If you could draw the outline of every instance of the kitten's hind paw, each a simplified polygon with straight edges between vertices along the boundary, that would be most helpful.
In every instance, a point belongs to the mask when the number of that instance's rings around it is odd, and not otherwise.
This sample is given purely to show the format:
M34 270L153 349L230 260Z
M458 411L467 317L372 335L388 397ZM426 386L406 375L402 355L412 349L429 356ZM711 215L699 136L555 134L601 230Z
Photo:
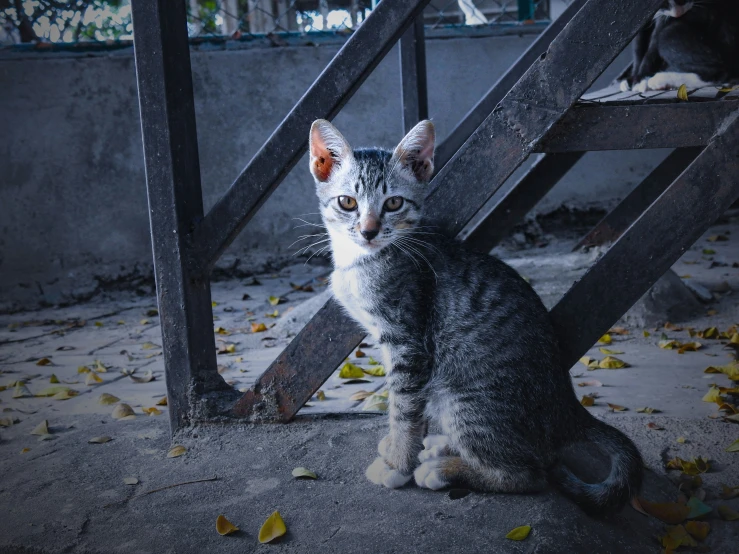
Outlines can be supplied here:
M366 477L373 483L378 485L382 485L388 488L398 488L403 486L410 481L413 475L406 475L388 466L382 458L378 457L374 461L367 469L365 473Z
M434 490L440 490L450 485L450 483L443 475L443 463L449 458L434 458L423 463L415 470L414 475L416 483L419 487Z

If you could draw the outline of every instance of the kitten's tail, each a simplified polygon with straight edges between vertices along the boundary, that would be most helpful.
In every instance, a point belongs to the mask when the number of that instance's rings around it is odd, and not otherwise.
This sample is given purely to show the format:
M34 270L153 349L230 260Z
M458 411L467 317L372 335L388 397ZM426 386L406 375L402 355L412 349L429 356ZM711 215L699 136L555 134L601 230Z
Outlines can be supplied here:
M632 441L620 431L593 417L588 412L584 421L584 439L597 445L611 457L611 469L606 479L599 483L587 483L575 476L563 462L559 462L551 468L548 475L550 482L590 513L597 514L607 513L620 508L639 492L643 475L643 463L640 453Z

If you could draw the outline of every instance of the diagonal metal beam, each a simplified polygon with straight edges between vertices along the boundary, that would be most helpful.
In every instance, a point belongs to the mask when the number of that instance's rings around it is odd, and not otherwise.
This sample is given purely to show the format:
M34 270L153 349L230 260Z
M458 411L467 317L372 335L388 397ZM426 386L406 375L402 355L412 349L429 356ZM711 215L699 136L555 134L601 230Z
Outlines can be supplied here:
M195 221L202 217L203 211L185 3L162 0L133 0L132 5L135 58L144 151L150 221L159 311L162 324L162 339L171 430L175 431L189 422L191 393L201 394L209 391L230 389L216 371L216 355L213 337L210 289L208 280L194 278L183 255L186 250L185 239Z
M306 151L310 126L316 118L332 119L351 97L428 3L430 0L382 0L345 44L256 154L230 187L209 212L193 234L193 265L200 265L206 274L224 251L269 197Z
M533 150L540 139L572 106L631 40L643 23L656 12L663 0L624 0L615 4L610 0L589 0L586 4L517 83L462 148L439 173L430 184L432 191L427 200L429 219L440 223L441 230L456 236L476 212ZM257 384L238 401L233 411L235 415L284 421L291 419L336 367L363 338L357 326L332 299L310 321L258 380ZM280 384L290 393L281 397L273 392L279 374L313 385L304 389L287 383ZM323 341L318 347L310 342L320 333L341 333L342 340ZM305 371L311 372L311 378L301 374Z
M702 151L704 147L677 148L670 154L610 212L572 249L574 251L584 247L595 246L615 241L664 191L696 158Z
M510 233L514 226L520 222L567 172L582 158L585 152L571 152L559 154L542 154L529 169L526 174L513 184L507 192L474 227L463 239L470 248L483 252L489 252L504 238Z
M563 13L544 30L531 45L492 87L488 91L482 99L466 114L461 122L453 129L449 135L436 149L434 162L438 172L462 146L477 128L488 116L513 86L537 59L548 49L550 44L565 27L588 0L573 0Z
M568 369L656 282L726 209L739 199L739 148L739 110L728 117L708 146L690 165L625 232L606 253L563 297L551 311L551 316L561 344L563 365ZM593 301L598 298L598 308L593 310Z

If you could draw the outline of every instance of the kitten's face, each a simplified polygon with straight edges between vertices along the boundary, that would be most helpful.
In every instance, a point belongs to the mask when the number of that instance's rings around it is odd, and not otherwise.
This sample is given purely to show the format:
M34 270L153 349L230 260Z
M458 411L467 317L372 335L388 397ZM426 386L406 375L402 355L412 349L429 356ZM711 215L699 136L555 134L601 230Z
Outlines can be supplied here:
M681 17L691 9L694 5L694 0L670 0L664 3L664 7L657 12L656 16L666 16L674 18L678 18Z
M348 265L361 258L372 255L393 244L412 246L411 235L421 216L421 207L427 191L426 183L430 179L433 169L434 130L430 121L421 122L403 139L393 153L377 149L370 149L353 151L341 134L328 121L318 120L312 126L310 144L311 170L316 182L321 214L331 240L335 264Z

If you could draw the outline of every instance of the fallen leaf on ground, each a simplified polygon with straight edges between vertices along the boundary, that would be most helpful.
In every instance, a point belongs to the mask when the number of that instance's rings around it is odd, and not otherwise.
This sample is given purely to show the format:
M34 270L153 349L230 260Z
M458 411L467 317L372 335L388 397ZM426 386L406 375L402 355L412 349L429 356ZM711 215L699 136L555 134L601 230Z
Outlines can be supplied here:
M30 448L23 448L20 452L20 454L24 454L28 452L30 452Z
M276 511L269 516L259 530L258 539L260 543L268 543L284 535L287 531L286 526L279 512Z
M317 479L318 477L314 472L307 469L303 467L298 467L292 470L292 476L296 478L300 478Z
M175 445L169 450L167 454L167 458L173 458L181 456L186 453L187 450L184 446L180 445Z
M94 371L98 373L107 373L107 367L99 360L95 360L94 363L93 371Z
M48 427L48 420L44 420L38 424L29 434L36 435L45 435L50 434Z
M582 387L589 386L598 387L602 387L603 385L600 381L596 380L591 380L589 381L585 381L577 383L578 386Z
M215 330L216 333L220 335L230 335L231 333L224 328L222 327L217 327Z
M369 358L368 364L371 365L380 365L381 363L373 358L371 355Z
M51 398L54 400L61 400L59 401L67 400L76 396L80 393L73 389L64 389L66 390L61 390L55 394Z
M676 440L677 443L684 444L686 441L685 437L679 436Z
M611 344L612 342L612 338L610 334L604 334L598 341L599 343L604 344Z
M624 354L624 352L622 351L605 348L600 347L599 350L602 353L608 355L617 355Z
M734 498L739 496L739 486L734 487L730 487L726 485L722 484L722 492L718 494L722 499L726 499L726 500Z
M388 407L388 401L387 397L380 394L372 394L371 396L367 397L363 406L362 407L362 411L387 411Z
M639 501L644 510L650 515L668 524L675 525L683 522L687 517L690 512L690 508L688 506L674 502L662 503L654 503L639 497Z
M224 515L220 514L217 518L216 523L216 529L219 535L225 536L230 534L240 529L230 522Z
M723 401L719 390L717 386L712 386L702 399L705 402L718 402Z
M30 391L25 385L23 381L20 381L15 384L15 388L12 397L17 398L31 397L34 395Z
M687 517L688 519L692 519L699 518L712 512L713 508L707 505L697 498L693 496L688 500L687 505L690 509L690 511Z
M708 522L698 521L688 521L685 525L686 531L694 538L701 541L705 540L710 530L710 525Z
M70 387L62 385L58 385L56 386L48 387L40 391L35 394L36 397L50 397L55 395L62 391L71 391Z
M651 336L651 333L645 330L643 332L643 337L645 337L646 338Z
M702 457L694 458L689 461L676 457L676 458L669 460L666 465L666 469L677 469L688 475L698 475L707 472L710 468L710 464L708 460Z
M116 403L121 400L117 397L108 393L102 393L98 399L98 403L102 405L111 405Z
M355 379L364 377L364 372L362 368L350 362L346 362L341 368L339 373L339 377L343 379Z
M664 430L664 428L653 422L651 422L647 424L647 426L649 429L658 430Z
M594 397L589 395L586 395L581 398L581 405L588 407L594 406L595 402Z
M735 381L739 381L739 365L731 364L732 365L716 366L710 366L703 371L706 373L722 373L728 376L731 380Z
M619 405L608 403L607 404L607 405L612 411L617 412L627 411L627 408Z
M85 374L90 372L91 370L86 366L79 366L77 370L77 373L80 374Z
M586 366L590 370L599 369L599 361L596 359L588 356L584 356L579 359L579 362Z
M350 396L350 400L360 401L365 399L373 394L372 392L363 390L360 390Z
M643 407L641 408L637 408L636 411L638 413L648 413L646 414L660 413L660 410L655 408L647 407Z
M326 400L326 396L324 391L323 390L319 390L318 392L317 390L316 396L317 400L321 401L325 401Z
M150 416L157 416L162 414L163 412L155 407L145 408L147 407L142 407L142 411L146 414Z
M521 541L527 538L531 531L531 525L526 525L524 526L516 527L506 534L505 538L516 541Z
M607 332L612 335L614 334L619 335L625 335L629 334L629 330L623 327L613 327Z
M3 417L5 418L0 418L0 427L8 427L13 426L14 422L13 418L7 417Z
M251 332L254 333L263 332L267 331L267 326L263 323L257 323L253 322L252 324L251 322Z
M96 373L92 372L91 372L86 375L85 382L86 386L91 386L103 382L103 379L99 377Z
M367 369L362 368L362 371L367 374L377 377L381 377L387 375L383 366L378 365Z
M50 376L49 383L52 384L56 384L60 383L59 379L58 378L55 374L53 374Z
M721 518L727 521L734 521L739 520L739 513L733 510L727 505L720 505L717 507L717 511Z
M135 416L135 412L130 405L123 403L118 403L115 407L111 414L114 419L120 419L127 418L131 416Z
M692 547L697 545L697 543L693 537L689 535L686 529L683 525L675 525L677 526L670 527L666 529L666 534L660 537L661 544L669 553L682 546Z
M726 448L726 452L739 452L739 439L737 439L730 445Z
M36 365L40 366L44 366L51 365L52 363L50 359L46 357L43 357L36 362Z
M88 443L97 444L107 443L108 442L112 440L112 438L108 436L101 436L97 437L94 437L88 440Z
M612 356L607 356L599 362L599 367L603 369L618 369L623 368L630 367L629 364L619 359Z
M135 485L139 483L139 481L137 478L133 477L127 477L123 479L124 484L129 485Z
M167 396L163 396L159 401L157 401L156 405L161 406L167 406L168 404Z
M148 370L143 376L129 375L129 378L135 383L139 383L141 384L150 382L155 379L151 370Z
M276 306L281 303L285 302L285 299L281 297L271 296L268 298L268 302L273 306Z
M148 350L153 349L159 348L161 347L151 342L146 342L142 345L142 349Z

